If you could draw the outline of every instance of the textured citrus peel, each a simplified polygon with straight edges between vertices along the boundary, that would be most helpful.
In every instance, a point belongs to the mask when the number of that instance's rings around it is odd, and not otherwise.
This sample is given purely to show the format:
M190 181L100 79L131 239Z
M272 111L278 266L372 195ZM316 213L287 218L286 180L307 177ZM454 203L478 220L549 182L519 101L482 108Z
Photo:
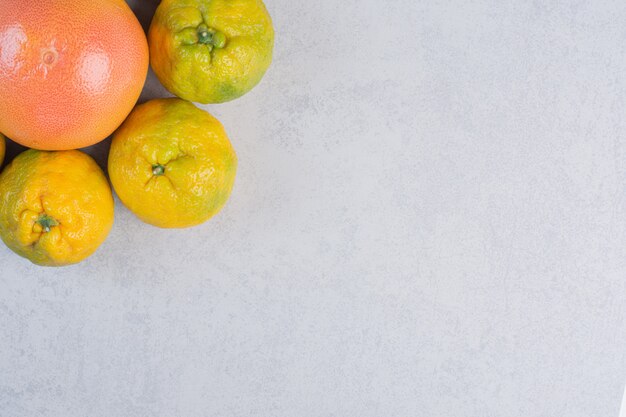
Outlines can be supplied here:
M232 100L243 95L259 83L271 63L274 39L274 32L270 16L261 0L234 1L230 0L162 0L156 12L149 30L152 68L159 79L170 92L186 100L203 103L219 103Z

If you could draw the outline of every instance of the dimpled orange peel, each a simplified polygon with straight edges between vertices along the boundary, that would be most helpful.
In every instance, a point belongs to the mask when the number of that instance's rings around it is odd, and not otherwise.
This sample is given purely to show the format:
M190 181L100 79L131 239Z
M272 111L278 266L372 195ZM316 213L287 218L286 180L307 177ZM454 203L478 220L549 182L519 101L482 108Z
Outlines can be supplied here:
M163 85L172 93L184 99L202 103L219 103L229 101L244 95L260 82L271 63L274 43L274 32L270 16L262 0L163 0L158 7L149 30L150 59L152 68Z
M208 113L181 99L172 98L152 100L136 107L114 135L109 155L108 170L115 191L124 204L144 222L163 228L182 228L197 225L204 222L221 210L230 196L234 183L237 165L236 154L221 123Z
M46 266L61 266L77 263L91 255L105 239L112 227L114 216L114 207L111 189L101 169L91 157L80 151L65 151L47 152L30 149L18 155L0 174L0 237L11 250L36 264Z

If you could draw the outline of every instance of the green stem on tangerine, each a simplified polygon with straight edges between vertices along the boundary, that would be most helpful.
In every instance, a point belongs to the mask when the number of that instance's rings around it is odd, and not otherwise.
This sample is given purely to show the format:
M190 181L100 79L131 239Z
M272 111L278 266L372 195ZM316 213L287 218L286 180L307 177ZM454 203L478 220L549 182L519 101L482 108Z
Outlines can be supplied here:
M152 166L152 171L153 175L158 176L164 175L165 169L164 165L156 164Z
M202 44L210 45L216 48L223 48L226 43L226 37L223 33L211 28L204 24L200 24L197 29L198 37L198 42Z
M46 214L41 214L36 222L42 227L43 231L43 232L47 233L50 232L51 228L59 225L58 221L52 217Z

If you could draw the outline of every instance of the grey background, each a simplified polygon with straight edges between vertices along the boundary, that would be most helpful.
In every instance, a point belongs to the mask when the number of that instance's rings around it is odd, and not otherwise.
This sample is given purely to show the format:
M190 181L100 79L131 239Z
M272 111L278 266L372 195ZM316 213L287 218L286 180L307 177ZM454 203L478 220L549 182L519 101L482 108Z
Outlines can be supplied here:
M0 416L377 416L617 416L625 378L626 172L626 12L623 1L478 1L266 0L277 32L274 64L261 84L251 93L232 103L205 107L225 124L241 162L234 192L225 210L207 224L188 230L160 230L141 223L118 202L115 225L105 245L85 263L62 269L40 269L0 247ZM144 25L148 23L156 3L139 0L131 3ZM151 74L142 100L166 94ZM109 141L88 150L104 166Z

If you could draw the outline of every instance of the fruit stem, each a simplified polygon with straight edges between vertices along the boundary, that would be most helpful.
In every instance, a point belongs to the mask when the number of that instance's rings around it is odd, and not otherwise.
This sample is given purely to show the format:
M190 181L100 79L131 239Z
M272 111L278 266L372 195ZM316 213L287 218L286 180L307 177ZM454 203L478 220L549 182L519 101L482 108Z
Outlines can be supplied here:
M40 215L37 221L38 224L42 227L43 231L43 232L47 233L50 232L52 226L53 227L58 226L59 223L52 217L44 213Z
M163 175L165 171L165 167L164 166L159 164L156 164L152 166L152 172L154 176L159 176Z
M201 44L210 45L216 48L223 48L226 43L226 36L221 32L217 31L213 28L209 28L206 24L202 24L197 27L198 38L198 42Z

